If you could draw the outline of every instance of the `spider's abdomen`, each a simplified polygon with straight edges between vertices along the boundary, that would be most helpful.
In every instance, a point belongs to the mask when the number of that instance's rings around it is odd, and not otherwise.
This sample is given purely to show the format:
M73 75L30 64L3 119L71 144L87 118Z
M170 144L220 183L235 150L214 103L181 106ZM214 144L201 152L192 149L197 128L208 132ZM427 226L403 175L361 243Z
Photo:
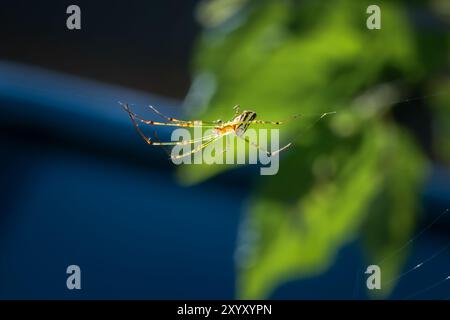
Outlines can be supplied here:
M255 112L251 111L245 111L237 117L232 121L237 124L235 126L235 131L236 135L243 135L251 123L256 117L257 115Z

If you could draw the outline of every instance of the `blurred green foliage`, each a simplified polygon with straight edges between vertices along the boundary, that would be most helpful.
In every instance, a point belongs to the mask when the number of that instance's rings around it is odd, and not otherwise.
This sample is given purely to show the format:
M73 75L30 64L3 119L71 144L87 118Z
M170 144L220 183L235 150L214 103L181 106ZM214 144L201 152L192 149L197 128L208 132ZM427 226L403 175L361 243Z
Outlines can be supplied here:
M450 88L448 78L442 71L448 67L448 34L445 29L416 25L413 12L429 12L440 23L447 23L448 16L435 14L439 1L381 1L382 30L368 30L366 26L366 8L373 2L349 0L318 1L217 0L203 2L196 15L205 28L194 55L194 84L186 102L188 107L201 107L198 115L204 120L231 117L232 107L237 104L257 112L260 118L270 120L283 119L293 114L316 114L336 110L337 114L321 120L310 130L305 131L305 120L293 121L281 129L285 141L293 141L295 145L282 154L279 174L258 177L245 217L237 249L237 297L242 298L267 298L283 281L315 275L326 270L333 262L339 249L360 234L366 249L368 263L380 263L383 271L382 297L389 293L407 255L407 251L388 256L411 238L420 204L419 194L426 174L428 159L409 130L395 121L392 115L399 102L409 97L424 96ZM450 155L449 135L450 115L448 96L439 95L426 100L431 114L438 115L440 123L433 139L436 154L448 159ZM231 167L222 165L182 166L177 174L184 184L199 183ZM401 113L413 113L412 104L402 103ZM443 138L443 130L447 130L447 138Z

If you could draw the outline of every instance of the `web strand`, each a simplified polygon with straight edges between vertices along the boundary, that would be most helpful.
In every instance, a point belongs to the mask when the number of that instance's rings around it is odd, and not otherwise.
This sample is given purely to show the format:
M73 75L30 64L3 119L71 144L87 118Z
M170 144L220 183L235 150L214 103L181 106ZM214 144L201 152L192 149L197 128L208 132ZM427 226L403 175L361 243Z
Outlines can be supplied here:
M447 277L429 286L424 289L418 291L412 294L407 296L401 300L406 300L421 294L426 292L440 285L450 279L450 276L447 276Z
M437 217L417 234L403 245L392 253L387 256L381 260L378 264L379 265L393 257L399 253L407 247L416 240L424 233L429 229L439 220L446 214L449 212L449 209L447 208Z
M447 245L440 249L432 255L426 259L416 265L405 272L401 274L397 277L385 282L385 284L389 284L400 279L414 271L420 268L447 250L450 246L450 241Z

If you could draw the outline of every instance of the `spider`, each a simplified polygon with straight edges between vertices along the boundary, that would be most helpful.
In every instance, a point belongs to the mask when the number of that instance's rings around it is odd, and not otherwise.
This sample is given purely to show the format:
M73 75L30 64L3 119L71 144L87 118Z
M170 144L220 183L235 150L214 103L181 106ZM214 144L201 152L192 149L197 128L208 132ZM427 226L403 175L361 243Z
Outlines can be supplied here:
M234 116L232 120L225 122L221 120L211 121L202 121L198 120L188 121L178 119L164 115L152 106L149 106L152 111L169 122L161 122L143 119L143 118L131 111L128 104L119 102L119 103L128 114L134 126L137 131L147 144L152 145L163 146L186 145L200 142L202 143L190 151L181 155L171 156L171 159L178 159L198 152L219 139L230 134L234 134L239 138L244 140L251 145L266 153L268 157L275 155L289 147L291 143L273 152L268 151L257 144L249 140L244 134L251 124L258 124L281 125L289 120L281 121L273 121L255 120L257 114L253 111L247 110L241 111L239 105L234 106ZM162 126L187 127L193 128L197 127L208 128L212 128L212 134L204 136L200 138L181 141L167 142L161 142L154 133L156 140L153 140L146 136L140 128L136 120L147 125ZM294 119L299 116L297 114L291 118Z

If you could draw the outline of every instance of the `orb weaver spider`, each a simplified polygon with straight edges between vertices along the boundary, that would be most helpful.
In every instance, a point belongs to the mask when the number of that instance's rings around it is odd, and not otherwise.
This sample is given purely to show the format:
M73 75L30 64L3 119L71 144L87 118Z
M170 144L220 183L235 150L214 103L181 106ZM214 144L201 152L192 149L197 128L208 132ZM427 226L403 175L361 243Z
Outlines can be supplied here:
M255 120L257 115L254 111L248 110L241 111L239 105L234 106L234 116L230 121L224 122L222 120L210 121L193 120L191 121L181 120L164 115L152 106L148 107L156 114L169 122L162 122L145 119L131 111L128 104L119 102L119 103L128 114L136 130L146 143L150 145L163 146L167 146L184 145L197 143L201 143L189 152L175 156L171 156L171 159L178 159L198 152L223 137L231 134L235 134L239 138L251 145L266 153L268 157L275 155L289 147L292 143L289 143L283 147L275 151L269 151L263 148L258 144L251 141L244 135L250 125L255 124L264 125L281 125L291 120L296 119L300 115L294 115L290 119L282 121L275 121ZM166 126L194 128L199 127L212 129L212 134L189 140L168 142L160 142L155 131L154 135L156 139L153 140L145 135L139 126L138 122L145 124L155 126ZM330 113L325 113L322 117Z

